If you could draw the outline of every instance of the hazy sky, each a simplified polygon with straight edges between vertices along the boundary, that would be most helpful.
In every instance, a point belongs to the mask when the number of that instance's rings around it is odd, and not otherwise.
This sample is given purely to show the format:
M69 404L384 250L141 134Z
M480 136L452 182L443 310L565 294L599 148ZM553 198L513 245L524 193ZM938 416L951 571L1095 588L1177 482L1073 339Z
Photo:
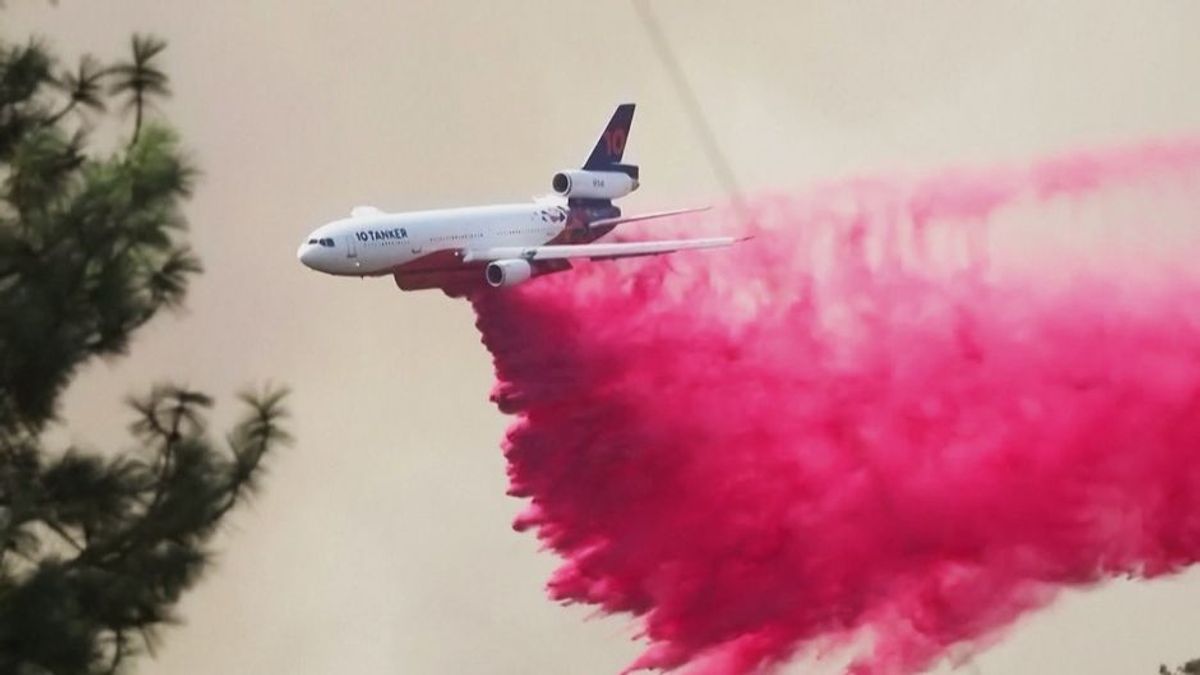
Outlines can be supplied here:
M626 2L521 1L207 2L10 0L0 15L6 40L42 33L65 55L124 56L132 30L157 33L170 41L164 60L176 95L164 108L205 174L188 214L207 273L193 285L186 314L159 318L134 342L133 357L91 367L70 391L65 410L72 440L120 447L128 417L119 399L165 377L180 380L229 400L241 386L273 379L293 385L296 445L274 456L264 492L221 538L219 567L180 607L187 625L170 631L156 661L143 661L140 673L614 673L639 651L625 619L587 620L588 609L563 609L545 600L541 588L556 560L509 526L521 503L508 497L499 441L507 421L486 402L492 373L466 305L430 292L400 295L389 279L336 279L307 271L294 259L298 241L314 227L365 203L392 210L525 199L548 191L551 173L581 162L615 102L640 103L627 155L643 166L643 189L625 203L634 209L712 201L720 192L681 107ZM1049 150L1194 132L1199 129L1200 4L1191 0L1041 2L846 2L657 0L655 6L736 173L747 188L800 186L819 177L1021 158ZM1158 663L1200 656L1196 632L1200 574L1149 584L1116 583L1070 596L1023 623L975 662L983 673L1078 672L1118 675L1154 672ZM237 409L224 404L217 415L224 423Z

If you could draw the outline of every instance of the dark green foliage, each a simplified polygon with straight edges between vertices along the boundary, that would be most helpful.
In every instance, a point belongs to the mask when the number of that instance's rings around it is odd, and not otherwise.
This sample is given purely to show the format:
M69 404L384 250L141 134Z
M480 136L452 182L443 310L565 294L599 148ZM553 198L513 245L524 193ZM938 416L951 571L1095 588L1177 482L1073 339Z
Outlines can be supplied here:
M139 414L131 429L144 451L138 456L117 455L107 459L73 450L50 460L31 447L17 448L0 465L2 572L0 576L0 673L35 665L56 673L104 672L138 643L147 644L155 626L171 620L170 609L205 568L208 560L204 545L224 516L255 483L263 454L287 437L277 423L282 415L282 391L243 397L250 410L227 440L229 452L219 452L204 430L203 411L212 403L205 395L175 387L162 387L131 403Z
M180 155L173 132L161 126L151 126L124 152L102 159L86 155L87 135L62 128L63 111L96 109L102 68L86 57L71 80L67 101L59 101L62 81L52 76L52 59L40 43L16 47L0 47L0 176L3 180L0 204L0 317L21 317L0 325L0 382L6 386L0 401L0 429L11 431L23 423L36 432L53 417L54 403L79 365L93 357L122 353L132 332L164 308L181 303L188 277L200 270L199 263L179 237L184 224L179 203L190 194L195 172ZM114 80L114 90L138 77L138 69L159 73L144 58L119 67L133 74ZM157 88L139 85L137 107ZM135 45L151 44L157 55L162 42L135 37Z
M131 402L135 451L95 454L75 447L56 452L43 446L44 430L57 423L58 400L80 367L94 358L123 354L136 330L162 310L178 306L200 265L184 241L182 203L190 194L196 173L181 154L173 131L145 119L152 99L168 94L167 78L156 63L166 44L154 37L133 36L131 60L107 68L89 56L61 72L44 43L0 44L0 673L115 673L131 654L154 647L156 628L173 621L172 607L209 565L208 541L226 516L259 482L264 454L288 438L281 427L283 390L241 396L248 413L220 443L206 432L205 416L212 402L204 393L163 385ZM92 116L103 114L112 95L134 116L132 134L116 153L97 151L86 130Z
M111 94L127 96L126 109L134 111L136 115L132 142L136 142L142 127L144 109L151 97L160 97L169 95L168 80L166 75L156 67L153 61L166 47L166 43L156 37L135 34L131 39L132 60L118 64L111 69L114 79L109 90Z
M1166 665L1160 666L1159 675L1200 675L1200 659L1196 659L1188 662L1179 667L1174 670L1169 670Z

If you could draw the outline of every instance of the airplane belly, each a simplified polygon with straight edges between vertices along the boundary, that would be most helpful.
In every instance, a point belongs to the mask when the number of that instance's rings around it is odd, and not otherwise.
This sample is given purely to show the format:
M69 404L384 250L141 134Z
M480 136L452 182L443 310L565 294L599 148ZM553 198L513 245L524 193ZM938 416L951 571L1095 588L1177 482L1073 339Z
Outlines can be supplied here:
M461 253L456 249L443 249L437 251L410 256L402 262L393 266L392 271L396 273L423 272L442 269L460 269L464 267Z
M465 267L457 269L448 269L420 271L397 272L393 274L397 287L405 291L432 289L441 289L452 295L460 295L473 289L486 287L483 267Z

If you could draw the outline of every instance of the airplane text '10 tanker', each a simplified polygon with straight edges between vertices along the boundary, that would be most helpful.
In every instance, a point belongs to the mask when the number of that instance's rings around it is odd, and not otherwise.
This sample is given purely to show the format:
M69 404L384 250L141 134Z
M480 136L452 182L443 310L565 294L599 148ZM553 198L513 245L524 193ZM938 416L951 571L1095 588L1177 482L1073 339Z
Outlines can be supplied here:
M732 237L609 243L595 242L620 224L705 210L690 209L626 216L610 200L627 195L638 188L638 167L621 162L634 111L634 104L619 105L582 169L562 171L553 177L552 186L557 195L525 204L499 205L389 214L372 207L356 207L349 217L325 225L312 232L298 250L300 262L314 270L341 276L377 276L392 274L401 290L437 288L456 293L485 284L495 287L512 286L539 275L568 270L572 258L599 260L660 254L683 250L727 246L739 240Z

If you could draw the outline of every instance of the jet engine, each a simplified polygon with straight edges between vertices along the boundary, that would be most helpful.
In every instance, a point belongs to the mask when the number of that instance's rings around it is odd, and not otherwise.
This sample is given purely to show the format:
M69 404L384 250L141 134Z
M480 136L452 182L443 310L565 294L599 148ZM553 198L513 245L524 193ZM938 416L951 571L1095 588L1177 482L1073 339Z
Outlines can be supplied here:
M609 171L567 170L555 174L552 181L552 189L560 195L570 198L597 199L613 199L628 195L638 187L638 180L625 172Z
M533 275L532 265L528 261L520 259L494 261L488 264L485 270L486 282L493 287L502 287L513 286L530 279Z

